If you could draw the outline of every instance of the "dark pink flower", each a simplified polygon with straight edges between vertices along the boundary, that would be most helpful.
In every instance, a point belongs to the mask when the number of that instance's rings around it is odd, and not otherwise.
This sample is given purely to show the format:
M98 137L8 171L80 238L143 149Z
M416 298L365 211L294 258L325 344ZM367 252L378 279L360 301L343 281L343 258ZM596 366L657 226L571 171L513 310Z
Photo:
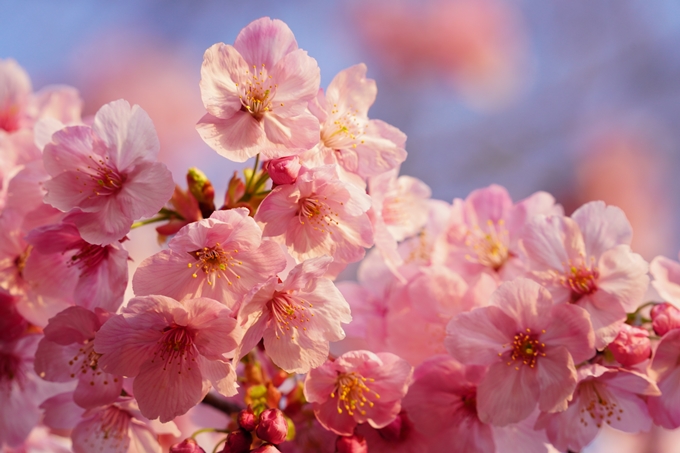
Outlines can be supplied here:
M187 438L181 442L173 445L170 448L169 453L206 453L204 449L201 448L193 438Z
M282 412L277 408L270 408L272 409L267 409L261 413L258 425L256 431L257 436L264 441L270 443L277 445L285 441L288 433L288 423Z
M260 152L267 160L299 153L316 145L319 139L319 121L306 110L307 104L318 92L320 80L320 72L316 61L299 48L292 32L284 22L264 17L252 22L239 33L233 46L219 43L206 50L201 71L201 96L208 113L199 121L197 128L201 136L215 151L233 161L242 162Z
M582 206L569 218L558 216L537 216L527 225L523 241L531 266L530 276L551 292L555 303L568 303L580 306L588 312L594 329L597 349L602 349L615 338L626 317L626 312L633 312L641 303L648 287L649 279L647 275L648 265L641 256L632 252L629 245L632 237L632 229L622 210L612 206L606 206L604 202L591 202Z
M73 397L76 404L84 408L92 408L102 405L113 403L120 395L123 383L122 376L110 374L101 370L98 364L99 354L93 350L95 334L110 315L98 309L96 313L78 306L71 306L50 319L44 330L45 337L41 341L35 356L35 371L42 378L48 381L61 382L78 381Z
M264 166L265 169L268 173L274 184L281 185L294 183L300 171L301 167L298 156L289 156L267 161Z
M210 217L183 227L168 244L168 248L148 258L141 263L133 278L133 287L136 295L147 295L160 294L179 300L185 297L208 297L219 301L231 307L246 293L256 285L264 282L285 268L286 262L284 254L279 245L269 240L262 240L262 231L244 208L238 208L225 211L215 211Z
M163 164L155 162L159 149L158 138L150 118L139 106L131 107L124 99L104 105L95 115L93 127L85 126L75 126L67 127L53 134L51 142L45 146L43 157L45 168L52 178L44 184L47 191L45 202L65 212L75 209L67 218L76 225L83 239L93 244L109 244L117 241L126 235L135 220L155 214L168 200L172 194L174 186L170 172Z
M551 414L542 413L536 423L536 429L545 429L549 440L559 450L580 451L594 439L604 425L629 433L645 432L651 428L652 422L643 397L660 395L659 390L654 382L647 376L634 371L608 368L595 364L582 367L578 370L579 382L567 409L562 412Z
M98 362L103 371L134 378L133 390L142 412L149 419L159 418L162 423L186 412L200 401L213 386L222 394L229 397L236 393L235 373L224 356L235 349L236 345L233 332L237 322L230 315L230 310L215 300L203 298L185 299L180 302L165 296L148 296L133 298L120 314L109 319L96 334L94 350L101 355Z
M306 399L313 404L314 412L319 422L327 429L339 435L352 435L357 424L368 422L373 428L383 428L393 421L401 411L401 400L405 395L411 380L413 369L406 361L393 354L387 353L374 354L368 351L353 351L344 354L336 359L310 371L305 381L304 391Z
M478 308L458 315L448 324L445 344L450 354L462 363L489 366L487 374L479 384L477 394L477 411L481 421L499 426L520 422L529 416L538 404L540 411L549 412L564 410L577 383L575 365L594 356L594 338L587 312L579 307L563 304L553 304L550 293L534 281L519 278L501 285L491 297L490 306Z
M368 446L366 440L363 436L356 434L349 436L338 436L336 443L336 453L368 453Z
M33 246L33 250L40 253L40 257L48 257L52 261L56 255L61 257L65 266L75 268L78 278L73 297L75 302L79 305L92 309L99 307L109 312L116 312L123 301L123 297L128 280L128 253L120 243L115 242L111 244L102 246L89 243L82 239L76 227L68 222L40 227L31 231L26 237L26 241Z
M661 392L660 396L648 396L648 407L655 424L668 429L674 429L680 427L680 390L680 329L676 329L667 333L660 341L655 351L649 370L650 376L656 381Z

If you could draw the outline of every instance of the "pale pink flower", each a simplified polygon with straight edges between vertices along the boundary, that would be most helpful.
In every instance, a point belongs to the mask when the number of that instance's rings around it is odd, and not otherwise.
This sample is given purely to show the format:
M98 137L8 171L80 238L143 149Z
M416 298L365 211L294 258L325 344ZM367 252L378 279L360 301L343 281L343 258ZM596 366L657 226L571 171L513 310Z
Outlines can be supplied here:
M554 304L549 292L533 281L523 278L519 278L501 285L491 296L490 305L457 315L447 326L446 348L453 357L465 364L484 365L489 366L488 372L478 386L477 409L481 421L499 426L503 426L523 420L533 412L537 403L541 411L550 412L564 410L577 382L575 365L594 356L594 336L586 311L576 306L564 304Z
M269 240L262 240L262 231L244 208L238 208L225 211L215 211L210 217L183 227L168 244L168 248L142 261L133 278L133 287L136 295L162 294L179 300L185 297L206 297L217 300L231 307L246 293L256 285L264 282L285 268L286 259L279 245Z
M659 389L653 381L645 375L631 370L608 368L595 364L583 366L578 370L579 382L568 408L562 412L551 414L542 413L536 423L536 429L545 429L549 440L559 450L580 451L593 440L603 426L607 425L619 430L630 433L646 432L651 428L652 422L643 397L660 395Z
M236 393L235 373L224 356L236 348L237 344L234 338L235 319L230 316L231 311L218 302L207 298L185 299L180 302L165 296L149 296L133 298L120 314L109 319L97 333L93 350L102 355L97 362L103 371L134 378L133 390L142 412L149 419L159 418L162 423L186 412L201 401L212 386L227 397Z
M616 338L607 347L611 352L615 359L624 367L630 367L650 358L652 352L649 332L644 328L623 324Z
M413 368L404 360L393 354L387 353L374 354L368 351L353 351L344 354L336 359L310 371L305 381L304 392L306 400L311 402L317 419L325 428L339 435L351 435L358 424L368 422L373 428L383 428L393 421L398 415L401 409L401 400L405 395L412 378Z
M658 256L651 261L649 271L653 278L652 285L665 301L669 302L675 306L680 308L680 263L674 261L662 256Z
M201 94L204 105L208 112L198 123L197 128L201 136L215 151L233 161L242 162L260 152L267 160L299 153L316 145L319 139L319 121L306 110L307 104L318 92L320 81L320 71L315 60L298 47L292 32L284 22L264 17L252 22L239 33L233 46L219 43L206 50L201 71Z
M457 451L469 453L491 453L504 451L547 452L545 444L547 440L542 433L533 431L533 423L521 423L501 428L486 424L479 419L477 412L478 386L485 374L485 367L474 365L464 366L449 356L436 355L422 363L414 372L414 381L402 403L418 432L422 437L421 451L427 451L431 453L447 453L451 451ZM504 445L508 436L513 437L509 445Z
M629 245L632 235L631 227L622 210L599 201L587 203L574 212L571 218L559 216L537 216L526 228L523 243L531 264L530 277L538 281L551 292L555 303L569 303L578 305L588 312L595 332L597 349L602 349L615 338L626 317L626 312L633 312L642 301L648 287L649 279L647 275L648 265L641 256L632 252Z
M263 338L266 352L275 364L289 373L304 373L323 364L327 359L329 351L329 342L342 340L345 336L341 323L348 324L352 319L349 305L330 279L323 277L332 261L331 257L321 257L307 260L293 268L282 283L276 276L260 287L256 287L244 299L241 305L238 317L240 325L245 333L236 358L246 355Z
M482 273L490 274L499 281L507 281L525 274L524 255L519 242L527 223L537 214L562 214L562 207L555 204L554 197L544 192L538 192L515 204L505 188L497 185L491 186L473 191L465 200L455 199L450 212L449 224L439 239L435 252L438 261L445 263L454 270L467 277L472 278Z
M75 209L67 218L76 225L83 239L93 244L110 244L126 236L134 220L155 214L165 204L172 194L174 186L170 172L164 165L155 161L159 148L158 138L150 118L139 106L131 107L124 99L104 105L95 115L93 127L85 126L75 126L67 127L53 134L51 143L45 146L43 157L45 168L52 178L44 184L47 191L45 202L65 212Z
M378 120L368 120L368 110L375 100L377 93L377 88L374 80L366 78L367 66L362 63L343 70L334 77L325 94L321 89L309 106L310 111L316 116L321 124L320 143L315 147L301 156L302 163L309 167L338 163L346 172L365 178L378 175L398 167L406 158L407 154L404 148L406 136L396 128Z
M352 263L364 257L365 249L373 244L373 238L370 221L366 213L371 205L370 197L363 191L353 185L339 180L334 166L323 166L310 170L302 168L295 184L276 187L262 202L255 217L258 222L264 223L263 235L274 239L288 246L289 252L299 261L325 255L332 256L337 263Z
M680 392L680 329L675 329L667 333L660 341L655 351L649 370L649 374L656 382L661 392L661 396L649 396L648 401L649 412L655 424L668 429L674 429L680 427Z
M674 306L666 302L653 306L650 312L653 328L656 334L660 336L663 336L670 331L675 329L680 328L680 310Z
M33 250L39 253L36 258L48 257L51 261L55 254L62 257L63 265L77 268L78 282L74 291L74 301L79 305L92 309L99 307L109 312L116 312L122 303L124 294L128 279L128 253L119 242L103 246L91 244L82 239L76 227L68 222L40 227L31 231L26 237L26 241L33 246Z
M43 400L57 393L67 390L63 385L46 382L40 379L33 370L34 355L41 335L29 334L9 342L0 341L0 449L4 444L15 447L21 444L40 420L40 412L38 407Z
M78 381L73 397L76 404L85 408L93 408L97 406L113 403L120 395L123 383L122 377L104 372L98 366L99 355L93 348L95 334L110 315L98 309L96 313L78 306L72 306L52 317L44 331L45 336L39 343L35 358L35 371L42 378L49 381L60 382Z
M159 442L159 434L168 434L175 437L181 435L174 422L164 423L149 420L141 414L136 401L130 397L120 397L114 403L91 408L86 410L74 404L71 393L64 393L55 396L44 402L41 407L45 410L44 423L55 430L71 430L71 436L74 453L89 453L96 451L111 453L162 453L163 450Z

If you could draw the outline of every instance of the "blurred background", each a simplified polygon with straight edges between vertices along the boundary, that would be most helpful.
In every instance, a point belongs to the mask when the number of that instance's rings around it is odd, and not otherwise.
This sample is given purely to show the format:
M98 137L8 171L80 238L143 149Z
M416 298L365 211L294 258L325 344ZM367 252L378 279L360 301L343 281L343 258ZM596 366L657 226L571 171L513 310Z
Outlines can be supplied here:
M213 180L220 200L232 171L242 168L220 157L203 143L193 127L204 112L198 87L203 51L216 42L232 43L240 29L256 18L266 15L284 20L292 28L300 46L319 62L324 88L341 69L364 61L378 85L378 98L369 115L392 124L407 133L409 156L401 172L420 178L432 187L434 197L448 201L494 182L506 186L516 201L540 189L552 193L569 213L587 201L600 199L623 208L635 228L633 249L649 260L660 254L676 259L680 245L680 4L677 0L586 0L344 0L231 1L203 0L120 0L102 3L82 0L0 1L0 58L14 58L30 73L35 90L50 84L69 84L82 91L86 115L94 114L101 105L121 97L140 105L152 116L162 143L161 157L182 187L187 167L198 166ZM659 429L646 436L631 437L604 432L588 452L680 452L680 436ZM132 239L142 246L132 252L137 262L157 250L153 228L134 230Z

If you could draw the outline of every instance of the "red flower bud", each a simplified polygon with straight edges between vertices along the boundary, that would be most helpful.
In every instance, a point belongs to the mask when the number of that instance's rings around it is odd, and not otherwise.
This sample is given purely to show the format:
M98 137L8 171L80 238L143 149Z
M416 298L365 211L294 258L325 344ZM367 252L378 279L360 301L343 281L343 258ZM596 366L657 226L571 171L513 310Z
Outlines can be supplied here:
M680 328L680 311L674 306L665 302L664 303L654 306L651 311L651 315L654 331L661 337L671 330L678 328Z
M191 438L188 438L183 441L179 443L175 444L171 446L169 452L172 453L205 453L205 450L200 447L195 440Z
M253 440L252 436L249 432L239 429L240 430L233 431L228 434L224 449L223 448L222 453L246 453L250 452L250 448Z
M273 445L269 444L265 444L252 451L251 453L280 453L280 450Z
M265 165L265 169L274 183L278 185L285 184L293 184L296 180L301 167L298 156L289 156L268 161Z
M256 428L258 420L251 407L249 406L248 408L243 410L239 412L237 419L239 426L243 429L247 431L252 431Z
M257 427L256 432L257 436L264 441L277 445L285 441L288 431L288 424L282 412L277 408L265 410L260 416L260 421Z
M647 330L637 327L624 324L621 328L618 335L608 347L616 360L624 366L631 366L641 362L650 357L651 353L651 346Z

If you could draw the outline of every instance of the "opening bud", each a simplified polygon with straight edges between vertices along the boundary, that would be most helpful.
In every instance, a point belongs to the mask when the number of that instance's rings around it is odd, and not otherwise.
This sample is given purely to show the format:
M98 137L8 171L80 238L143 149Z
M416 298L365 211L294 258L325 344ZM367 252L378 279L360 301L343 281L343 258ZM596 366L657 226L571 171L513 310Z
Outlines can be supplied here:
M260 416L260 421L257 427L256 432L257 436L264 441L277 445L285 441L288 431L288 424L282 412L276 408L264 410Z
M651 316L654 332L661 337L671 330L678 328L680 328L680 311L674 306L669 303L665 302L664 303L656 305L651 309Z
M172 445L169 450L170 453L205 453L205 450L201 448L193 438L188 438L183 441L179 443Z

